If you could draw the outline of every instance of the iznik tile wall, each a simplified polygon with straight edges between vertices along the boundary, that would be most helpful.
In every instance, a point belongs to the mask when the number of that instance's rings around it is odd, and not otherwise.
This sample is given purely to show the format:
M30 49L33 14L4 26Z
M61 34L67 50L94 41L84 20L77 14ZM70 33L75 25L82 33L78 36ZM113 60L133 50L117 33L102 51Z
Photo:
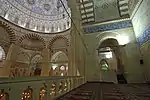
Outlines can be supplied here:
M134 16L132 21L133 23L135 34L137 38L139 46L141 46L149 40L150 40L150 10L149 12L150 6L149 7L150 3L150 0L143 0L139 6L139 7Z
M106 31L118 29L127 28L132 27L132 25L131 21L124 21L120 22L114 23L102 25L93 26L84 28L85 35L86 34L88 34L93 33Z
M138 40L138 42L140 46L149 40L150 40L150 26L142 33L144 34L142 34L137 38Z

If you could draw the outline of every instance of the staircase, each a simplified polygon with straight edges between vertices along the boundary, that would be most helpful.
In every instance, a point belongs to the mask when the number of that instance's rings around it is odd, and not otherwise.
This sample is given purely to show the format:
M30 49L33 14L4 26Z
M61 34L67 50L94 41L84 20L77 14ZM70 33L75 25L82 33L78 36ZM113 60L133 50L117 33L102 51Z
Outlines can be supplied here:
M149 85L147 84L115 84L111 82L87 82L87 83L82 85L75 89L57 98L56 100L150 100L150 96Z

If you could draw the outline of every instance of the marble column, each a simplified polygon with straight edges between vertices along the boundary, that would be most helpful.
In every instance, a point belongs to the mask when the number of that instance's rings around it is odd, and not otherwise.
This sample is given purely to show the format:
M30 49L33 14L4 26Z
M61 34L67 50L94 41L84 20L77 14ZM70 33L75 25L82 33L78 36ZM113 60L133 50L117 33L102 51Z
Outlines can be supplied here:
M20 49L20 47L19 46L15 44L11 44L11 45L7 54L6 59L4 62L4 65L3 72L1 76L4 77L8 77L10 72L11 67L16 61L18 52Z
M43 60L42 63L42 67L41 76L49 76L50 67L50 63L49 56L50 55L49 50L50 49L46 48L42 51Z

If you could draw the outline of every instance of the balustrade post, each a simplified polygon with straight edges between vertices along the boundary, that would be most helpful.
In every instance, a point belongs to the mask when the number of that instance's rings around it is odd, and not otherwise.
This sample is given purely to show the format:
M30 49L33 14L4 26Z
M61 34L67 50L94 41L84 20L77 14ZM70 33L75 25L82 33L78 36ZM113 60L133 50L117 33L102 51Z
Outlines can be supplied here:
M22 100L23 94L23 89L16 86L15 86L12 88L11 89L9 93L9 100Z
M60 83L59 85L60 81L60 80L57 79L56 82L56 96L58 97L60 95L59 90Z
M68 82L68 91L72 90L71 89L71 79L69 77Z
M45 96L45 100L50 100L50 86L47 81L46 83L45 92L46 90Z
M33 88L33 100L40 100L40 89L41 87L40 86L38 87Z

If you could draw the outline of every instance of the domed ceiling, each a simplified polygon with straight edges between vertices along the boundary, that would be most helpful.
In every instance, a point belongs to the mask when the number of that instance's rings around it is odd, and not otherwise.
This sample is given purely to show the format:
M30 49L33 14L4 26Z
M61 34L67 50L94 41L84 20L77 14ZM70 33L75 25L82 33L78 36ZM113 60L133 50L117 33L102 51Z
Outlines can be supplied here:
M35 31L47 33L55 33L64 31L70 28L71 26L71 20L68 15L69 14L67 14L68 11L71 17L71 11L67 4L67 2L66 0L62 0L63 2L63 4L62 4L60 0L0 0L0 16L1 16L7 20L11 21L13 23L25 28ZM66 11L64 8L65 5L66 10L67 8L67 13ZM63 5L64 4L64 6Z

